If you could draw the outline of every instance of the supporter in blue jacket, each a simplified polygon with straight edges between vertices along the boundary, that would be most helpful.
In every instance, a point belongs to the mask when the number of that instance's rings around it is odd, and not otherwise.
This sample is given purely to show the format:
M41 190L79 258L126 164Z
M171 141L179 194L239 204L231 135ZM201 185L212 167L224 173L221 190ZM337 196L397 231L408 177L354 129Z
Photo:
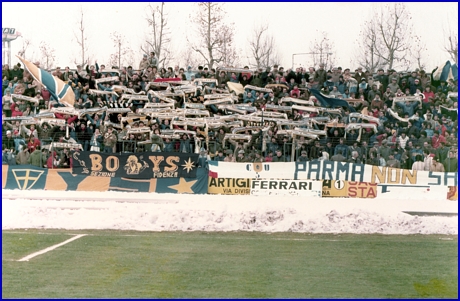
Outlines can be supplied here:
M340 138L339 140L339 144L335 147L334 155L341 154L346 158L348 158L348 146L344 144L344 138Z
M410 116L414 115L415 111L419 104L419 102L415 101L413 102L407 101L405 102L396 102L397 105L402 108L404 113L406 113Z

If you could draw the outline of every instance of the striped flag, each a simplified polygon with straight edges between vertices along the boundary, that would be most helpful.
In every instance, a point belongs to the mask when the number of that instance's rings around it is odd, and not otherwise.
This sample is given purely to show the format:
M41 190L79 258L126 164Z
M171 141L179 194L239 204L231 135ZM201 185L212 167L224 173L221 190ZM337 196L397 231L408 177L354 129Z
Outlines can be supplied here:
M33 76L33 78L41 83L47 88L54 99L66 106L73 107L75 100L75 95L71 87L60 79L43 70L32 63L18 56L17 56L23 63L28 72Z
M216 169L218 165L218 162L216 161L210 161L208 163L209 165L209 169L208 176L214 178L218 178L218 172L213 170L214 169Z
M314 89L310 89L311 94L316 98L321 105L323 107L327 107L325 108L332 107L330 108L344 107L348 108L350 112L356 112L356 111L346 100L334 98L321 94L319 90Z
M458 68L456 64L454 62L453 66L450 61L447 61L444 65L440 66L439 66L433 70L431 75L432 77L432 81L444 81L446 82L451 79L456 80L458 79Z

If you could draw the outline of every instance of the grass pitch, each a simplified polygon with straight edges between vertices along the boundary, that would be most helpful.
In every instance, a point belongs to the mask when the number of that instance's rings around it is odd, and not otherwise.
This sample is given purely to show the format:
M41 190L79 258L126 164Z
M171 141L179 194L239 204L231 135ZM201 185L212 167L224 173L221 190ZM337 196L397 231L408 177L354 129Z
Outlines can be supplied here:
M2 231L2 298L458 298L458 236L436 235L319 235L315 234L235 232L228 233L182 232L87 231L41 230ZM17 262L20 258L69 239L73 235L84 233L88 235L25 262Z

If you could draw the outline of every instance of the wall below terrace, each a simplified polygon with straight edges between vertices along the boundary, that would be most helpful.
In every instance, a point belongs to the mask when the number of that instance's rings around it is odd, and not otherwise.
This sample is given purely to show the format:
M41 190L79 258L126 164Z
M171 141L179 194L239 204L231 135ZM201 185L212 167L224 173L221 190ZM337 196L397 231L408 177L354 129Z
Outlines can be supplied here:
M393 170L387 178L388 171L381 168L373 171L373 175L368 175L363 171L363 181L354 181L342 179L346 176L339 173L330 172L333 179L322 180L294 179L288 176L290 167L299 169L296 163L274 163L270 164L236 163L225 164L213 162L209 170L204 168L196 168L196 178L167 178L135 179L123 177L106 177L77 174L73 174L70 169L46 169L28 165L10 166L2 165L2 189L15 190L93 191L112 191L166 193L213 194L234 195L277 196L286 196L317 198L332 198L337 197L384 199L452 201L458 201L457 186L435 185L443 182L445 177L453 177L457 178L456 173L432 173L424 172L410 173L403 177L408 177L406 183L402 183L403 174L407 171ZM389 182L376 183L374 179L393 179ZM332 169L337 168L337 164L333 164ZM227 177L232 174L236 177ZM352 168L346 164L344 166Z

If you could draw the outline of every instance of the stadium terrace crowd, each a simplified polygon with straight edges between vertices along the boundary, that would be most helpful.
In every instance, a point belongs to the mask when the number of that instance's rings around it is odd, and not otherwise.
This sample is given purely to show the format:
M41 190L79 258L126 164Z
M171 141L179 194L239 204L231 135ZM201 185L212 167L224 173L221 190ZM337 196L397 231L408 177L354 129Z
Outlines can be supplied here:
M232 162L277 162L327 160L358 163L408 169L457 172L457 80L435 81L423 70L417 70L409 73L379 69L376 75L360 68L353 70L336 67L326 70L325 66L289 69L276 65L251 71L248 67L209 69L199 65L195 71L191 66L160 68L155 53L145 54L137 69L131 67L106 69L104 65L95 65L76 66L76 71L56 67L52 73L70 86L75 94L74 107L64 106L52 98L50 92L17 64L11 69L5 64L2 69L2 164L28 164L50 168L66 168L72 165L71 150L75 148L108 153L142 152L147 151L200 153L200 157L209 160ZM314 90L320 90L325 99L344 100L348 105L325 107Z

